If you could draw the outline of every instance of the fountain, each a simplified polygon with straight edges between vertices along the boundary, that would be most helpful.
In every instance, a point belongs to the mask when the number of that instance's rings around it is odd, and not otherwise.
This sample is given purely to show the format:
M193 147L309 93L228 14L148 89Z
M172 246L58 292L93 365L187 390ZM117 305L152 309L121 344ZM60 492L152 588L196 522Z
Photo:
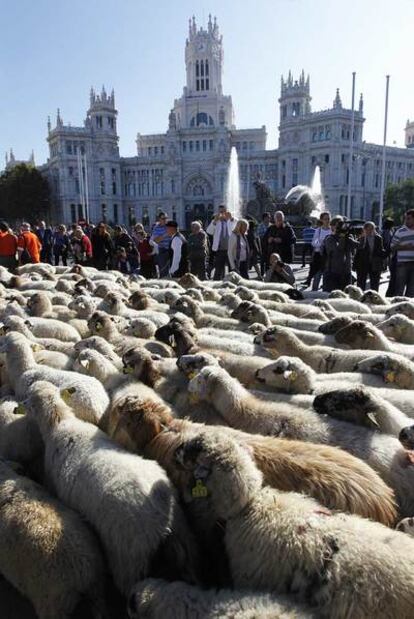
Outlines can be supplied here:
M284 200L288 203L293 203L299 207L301 211L301 215L305 217L317 218L318 219L325 206L322 194L321 175L320 168L317 164L315 168L311 186L302 185L298 185L289 190Z
M238 156L236 148L232 147L231 151L227 182L225 201L227 209L230 211L235 219L242 217L242 212L240 196L240 188L239 173Z

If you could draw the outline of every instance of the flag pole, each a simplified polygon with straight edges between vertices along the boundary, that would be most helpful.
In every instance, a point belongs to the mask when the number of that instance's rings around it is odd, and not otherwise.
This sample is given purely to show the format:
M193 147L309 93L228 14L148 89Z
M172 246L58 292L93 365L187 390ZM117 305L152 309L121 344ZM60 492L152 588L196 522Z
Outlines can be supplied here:
M385 112L384 125L384 134L382 156L381 183L380 195L379 216L379 230L382 231L382 227L384 204L385 180L386 153L387 124L388 122L388 110L389 88L389 84L390 76L387 74L386 79Z
M354 135L355 117L355 82L356 74L354 71L352 74L352 109L351 122L350 145L349 155L348 170L348 192L346 208L346 216L350 219L351 213L351 204L352 182L353 160Z

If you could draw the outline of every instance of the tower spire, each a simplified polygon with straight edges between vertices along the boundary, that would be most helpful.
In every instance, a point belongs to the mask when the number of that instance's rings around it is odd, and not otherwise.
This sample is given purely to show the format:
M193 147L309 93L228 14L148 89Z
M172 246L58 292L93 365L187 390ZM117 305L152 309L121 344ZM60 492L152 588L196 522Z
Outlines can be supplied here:
M336 108L342 108L342 103L340 95L340 91L338 87L336 90L336 95L333 103L333 107Z
M359 111L362 115L363 113L364 102L363 99L363 95L361 92L360 96L359 105Z

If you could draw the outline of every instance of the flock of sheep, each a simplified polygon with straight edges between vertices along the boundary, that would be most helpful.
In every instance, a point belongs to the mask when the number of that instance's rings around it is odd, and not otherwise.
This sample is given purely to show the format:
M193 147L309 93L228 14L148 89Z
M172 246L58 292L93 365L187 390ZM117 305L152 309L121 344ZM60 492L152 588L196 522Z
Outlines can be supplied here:
M189 273L178 280L149 280L81 267L54 267L44 264L19 267L17 276L0 267L0 573L32 603L39 619L68 619L82 605L93 619L109 617L108 600L111 582L122 597L125 611L131 619L306 619L412 619L414 612L414 324L414 302L404 298L384 299L378 293L351 287L320 298L304 298L288 285L246 281L231 272L223 282L202 282Z

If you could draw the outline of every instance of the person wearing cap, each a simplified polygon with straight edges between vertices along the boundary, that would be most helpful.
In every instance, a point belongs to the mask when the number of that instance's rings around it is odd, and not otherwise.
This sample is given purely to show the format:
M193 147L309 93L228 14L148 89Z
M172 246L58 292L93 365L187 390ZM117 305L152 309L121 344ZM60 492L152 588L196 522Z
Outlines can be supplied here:
M17 237L13 233L6 222L2 221L0 224L0 265L9 269L12 270L17 266L17 261L16 257L17 249Z
M166 230L170 240L170 260L169 275L174 278L180 277L188 272L187 242L183 235L179 232L179 228L177 222L173 220L166 221Z
M20 226L20 234L18 238L17 251L18 251L19 263L21 265L29 263L40 263L40 254L42 247L39 238L31 230L30 224L25 222Z

